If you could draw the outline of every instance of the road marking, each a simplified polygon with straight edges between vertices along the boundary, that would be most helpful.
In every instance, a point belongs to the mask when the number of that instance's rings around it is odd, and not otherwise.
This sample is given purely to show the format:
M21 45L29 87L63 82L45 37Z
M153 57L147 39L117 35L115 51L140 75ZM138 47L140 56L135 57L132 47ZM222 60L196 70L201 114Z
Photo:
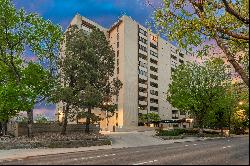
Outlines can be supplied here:
M198 144L193 144L195 146Z
M96 156L98 158L102 156Z
M95 157L89 157L90 159Z
M86 158L83 157L80 159L84 160Z
M186 147L190 145L185 145Z
M77 161L79 159L75 158L73 160Z
M104 156L106 157L110 155L105 154Z
M144 162L133 164L134 165L141 165L149 163L152 163L157 161L159 160L152 160L150 161Z
M223 147L224 150L226 147Z
M232 146L228 145L230 146L226 146L230 148Z
M117 154L110 154L114 156L115 155Z

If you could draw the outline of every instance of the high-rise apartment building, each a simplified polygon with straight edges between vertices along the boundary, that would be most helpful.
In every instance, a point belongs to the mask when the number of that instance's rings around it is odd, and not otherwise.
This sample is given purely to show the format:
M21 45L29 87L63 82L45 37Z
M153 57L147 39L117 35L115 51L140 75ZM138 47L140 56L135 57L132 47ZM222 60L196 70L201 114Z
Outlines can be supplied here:
M78 27L90 32L92 27L97 27L104 32L111 44L116 55L115 62L115 77L119 78L122 81L123 85L118 98L114 97L113 102L118 104L118 109L114 116L109 121L109 130L114 126L118 128L128 128L138 126L138 120L140 115L153 112L159 114L160 118L164 120L180 119L187 116L186 113L181 112L171 106L166 100L166 91L168 90L168 86L171 81L171 72L180 64L185 63L188 59L187 55L182 52L172 44L162 38L158 35L153 33L126 15L122 16L119 20L108 29L105 28L79 15L76 15L71 22L71 25L78 25ZM101 122L101 128L105 128L107 124L106 124L105 120ZM61 107L59 105L58 110L60 111ZM181 127L189 127L187 126L178 126ZM188 125L184 123L183 125Z

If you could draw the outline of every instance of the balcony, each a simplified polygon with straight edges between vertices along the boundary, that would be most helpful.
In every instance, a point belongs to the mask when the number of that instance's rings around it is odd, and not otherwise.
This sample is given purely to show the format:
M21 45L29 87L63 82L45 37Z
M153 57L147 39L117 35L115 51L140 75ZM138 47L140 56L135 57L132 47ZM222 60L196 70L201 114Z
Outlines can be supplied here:
M139 54L147 55L147 50L145 50L139 49Z
M149 105L154 107L158 107L160 105L156 103L150 103Z
M144 58L139 57L138 62L139 60L138 65L140 65L140 66L143 65L148 66L148 64L147 60L143 59ZM139 64L141 63L141 65Z
M139 105L146 106L147 105L147 101L141 100L139 100Z
M147 90L147 85L145 84L139 83L138 86L144 88L146 88Z
M150 63L150 67L151 66L155 68L158 68L158 65L153 63Z
M139 92L139 96L147 97L147 95L148 97L147 92Z
M139 114L140 113L144 114L147 113L147 106L144 110L144 108L140 108L139 110Z
M151 58L156 61L158 61L158 57L156 57L152 55L150 55L150 59Z
M139 79L146 80L147 80L149 79L145 76L140 74L137 75L139 75Z

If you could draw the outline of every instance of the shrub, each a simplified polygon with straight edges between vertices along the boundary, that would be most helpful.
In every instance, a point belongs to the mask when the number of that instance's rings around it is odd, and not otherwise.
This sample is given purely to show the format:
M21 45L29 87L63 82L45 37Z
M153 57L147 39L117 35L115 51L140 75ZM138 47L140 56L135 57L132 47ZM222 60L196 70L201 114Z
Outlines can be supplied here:
M48 123L48 118L43 115L38 115L35 121L37 122L35 123Z
M174 129L172 130L157 130L157 134L155 135L162 136L178 136L184 133L185 131L185 129Z

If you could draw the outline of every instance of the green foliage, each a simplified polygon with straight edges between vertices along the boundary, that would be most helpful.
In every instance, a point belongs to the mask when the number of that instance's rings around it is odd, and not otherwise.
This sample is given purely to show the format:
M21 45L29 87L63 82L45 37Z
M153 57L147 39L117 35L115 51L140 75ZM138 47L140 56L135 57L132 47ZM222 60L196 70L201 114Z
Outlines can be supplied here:
M93 29L91 33L87 33L83 30L74 25L73 24L66 32L64 36L65 40L62 50L62 56L59 61L61 86L56 91L54 97L54 102L62 101L68 109L62 110L69 113L71 118L76 118L79 112L83 112L78 115L83 116L88 119L92 118L97 119L91 112L91 108L97 107L101 108L101 110L113 113L117 106L111 103L112 96L117 95L121 86L121 82L117 79L113 79L115 64L115 54L112 48L108 42L103 32L98 29ZM109 106L103 104L110 102ZM87 112L83 111L88 108Z
M35 14L26 14L24 9L16 10L11 0L0 0L0 120L7 120L21 111L25 111L33 109L34 105L39 102L50 96L50 90L54 88L54 78L56 75L57 55L62 32L60 26L54 25L49 21L47 21ZM29 49L36 55L37 61L27 61L25 55L25 49Z
M196 56L201 56L208 55L209 50L213 49L213 44L219 46L223 51L229 61L247 84L249 63L249 56L248 52L249 48L249 0L226 1L218 0L213 1L209 0L198 1L182 0L172 1L174 0L162 0L162 7L156 8L153 14L154 25L157 30L165 35L170 41L177 42L180 47L185 49L189 53ZM194 52L198 48L198 52Z
M150 113L146 114L140 114L139 117L139 121L144 123L147 122L157 122L161 120L159 114L155 113Z
M48 123L48 118L42 114L41 114L37 115L37 116L35 120L36 123Z
M167 99L171 104L172 106L181 110L185 110L189 112L193 117L194 115L197 125L201 128L203 128L205 123L206 118L210 111L213 110L218 103L225 92L228 76L225 71L226 68L222 60L216 58L205 62L202 66L194 63L189 63L184 65L178 66L178 68L173 72L172 77L172 81L170 85L168 90Z
M28 120L27 116L25 116L21 113L20 113L16 116L16 120L14 121L21 123L27 123L28 121Z
M156 135L161 136L178 136L184 134L186 130L184 129L174 129L170 130L159 130Z

